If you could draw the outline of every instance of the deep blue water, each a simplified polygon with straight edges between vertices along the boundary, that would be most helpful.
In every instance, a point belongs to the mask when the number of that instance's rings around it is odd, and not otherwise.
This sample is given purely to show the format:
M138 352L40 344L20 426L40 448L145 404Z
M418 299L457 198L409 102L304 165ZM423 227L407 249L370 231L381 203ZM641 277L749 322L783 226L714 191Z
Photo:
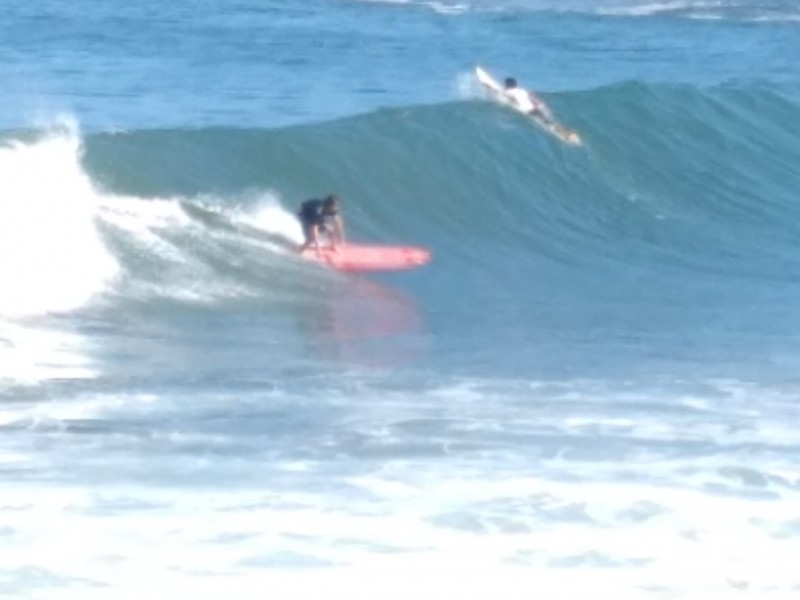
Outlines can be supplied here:
M126 6L82 0L7 4L0 24L0 596L11 598L264 598L318 598L320 589L339 589L353 597L520 598L643 598L793 597L800 581L785 559L800 547L797 522L800 395L800 203L800 10L794 2L585 0L135 2ZM302 262L285 250L301 236L293 213L303 198L340 193L351 240L429 247L433 263L407 273L346 276ZM562 122L581 133L583 147L564 146L526 118L486 100L471 76L476 63L537 90Z

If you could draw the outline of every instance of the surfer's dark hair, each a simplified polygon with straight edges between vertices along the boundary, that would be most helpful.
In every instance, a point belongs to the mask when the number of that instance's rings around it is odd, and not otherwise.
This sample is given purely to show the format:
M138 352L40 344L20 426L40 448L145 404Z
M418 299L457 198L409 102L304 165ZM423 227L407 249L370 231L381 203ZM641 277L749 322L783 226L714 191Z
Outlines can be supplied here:
M517 87L517 82L515 78L511 77L507 77L504 82L505 86L505 87L509 87L512 88Z

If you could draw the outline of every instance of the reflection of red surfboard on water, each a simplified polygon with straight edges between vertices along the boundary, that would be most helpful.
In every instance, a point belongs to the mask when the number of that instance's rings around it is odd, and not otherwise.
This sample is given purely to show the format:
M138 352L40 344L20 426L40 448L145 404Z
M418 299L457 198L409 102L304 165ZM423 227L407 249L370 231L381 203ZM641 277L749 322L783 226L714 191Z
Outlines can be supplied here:
M335 249L327 247L320 248L319 253L313 248L305 249L300 256L306 259L319 262L341 271L389 271L413 269L427 264L431 258L431 253L426 249L417 247L365 245L346 244Z
M576 131L569 129L554 119L547 107L543 106L543 111L539 114L534 114L527 112L519 106L504 92L503 87L486 71L478 65L475 69L476 77L483 87L487 89L495 100L531 118L540 127L564 143L578 146L583 145L580 136ZM544 104L541 100L537 98L537 102Z

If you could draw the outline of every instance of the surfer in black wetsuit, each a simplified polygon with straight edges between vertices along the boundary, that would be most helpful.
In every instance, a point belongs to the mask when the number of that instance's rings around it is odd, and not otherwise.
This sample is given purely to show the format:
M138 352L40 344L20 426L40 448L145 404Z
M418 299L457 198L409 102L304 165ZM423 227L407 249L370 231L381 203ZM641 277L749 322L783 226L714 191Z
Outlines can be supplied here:
M301 252L313 246L319 251L321 234L325 234L334 249L345 243L343 219L339 213L339 199L334 195L329 195L323 200L313 199L303 202L297 214L303 230L304 242L299 251Z

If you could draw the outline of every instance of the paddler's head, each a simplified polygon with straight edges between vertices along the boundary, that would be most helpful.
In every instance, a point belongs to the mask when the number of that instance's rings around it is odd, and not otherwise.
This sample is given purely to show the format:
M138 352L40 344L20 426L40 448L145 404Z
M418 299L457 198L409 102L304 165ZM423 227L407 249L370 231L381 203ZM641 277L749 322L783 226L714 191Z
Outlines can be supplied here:
M517 82L515 78L511 77L507 77L504 82L505 88L508 89L512 89L517 87Z

